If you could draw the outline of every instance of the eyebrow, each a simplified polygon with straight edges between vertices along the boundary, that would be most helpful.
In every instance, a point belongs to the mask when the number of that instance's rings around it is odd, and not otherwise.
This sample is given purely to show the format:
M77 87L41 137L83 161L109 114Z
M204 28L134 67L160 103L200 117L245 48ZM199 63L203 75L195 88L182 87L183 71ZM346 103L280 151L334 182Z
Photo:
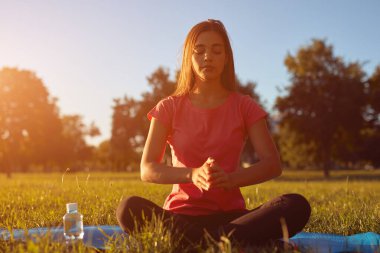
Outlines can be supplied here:
M211 45L212 47L217 46L224 46L222 45L224 44L216 43ZM203 46L203 47L206 45L202 44L196 44L195 47L199 47Z

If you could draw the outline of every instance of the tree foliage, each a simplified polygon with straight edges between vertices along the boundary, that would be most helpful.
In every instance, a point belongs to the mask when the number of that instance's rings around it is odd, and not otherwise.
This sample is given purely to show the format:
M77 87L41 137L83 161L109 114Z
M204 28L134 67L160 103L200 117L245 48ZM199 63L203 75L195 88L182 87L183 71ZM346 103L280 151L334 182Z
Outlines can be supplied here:
M61 154L59 163L65 165L65 167L70 167L75 168L81 165L84 161L92 159L93 151L94 153L93 147L89 146L86 141L86 136L93 137L98 136L100 133L99 129L92 122L89 127L85 125L81 116L79 115L65 115L61 117L62 127L63 125L62 133Z
M110 141L110 158L117 169L126 168L130 164L137 161L137 149L139 145L139 139L137 134L139 126L137 117L136 117L139 105L136 100L131 98L125 97L122 99L114 99L113 113L112 122L112 133Z
M175 82L171 80L169 70L160 67L147 78L148 83L151 88L151 92L143 92L141 101L125 96L122 98L114 99L112 126L112 132L110 144L110 158L116 169L125 168L131 168L128 166L138 167L139 161L149 128L149 121L147 118L147 113L162 99L170 95L174 90L175 86Z
M299 134L285 123L279 128L279 132L275 134L278 138L278 144L279 150L285 167L295 169L307 169L312 165L318 163L315 150L315 143L305 140L303 136Z
M367 85L368 104L365 116L367 120L364 128L361 132L363 137L362 139L361 146L362 147L360 155L364 160L372 162L374 166L379 167L380 165L380 65L375 70L373 74L369 79Z
M296 55L288 54L285 60L285 64L291 76L291 83L286 89L288 94L277 98L275 106L280 113L281 118L280 127L289 127L302 137L298 139L300 144L307 141L315 145L315 154L318 160L318 165L324 168L325 175L327 176L334 160L357 161L356 155L360 137L359 133L364 123L363 113L366 104L365 89L365 75L360 64L356 62L352 63L345 63L342 58L334 55L332 45L327 45L325 41L314 39L310 45L299 49Z
M9 174L14 171L26 171L31 167L40 167L45 171L51 170L51 167L67 166L78 160L89 158L89 147L85 142L84 138L89 135L92 136L99 134L98 130L94 124L89 127L84 126L81 117L77 115L67 116L60 117L55 98L51 97L42 80L36 76L34 72L26 70L20 70L16 68L4 68L0 70L0 170L4 171Z
M31 164L43 164L47 165L59 156L59 138L62 127L59 117L55 99L50 96L42 81L33 72L14 68L5 68L0 71L0 137L2 143L0 153L2 168L9 173L11 169L17 168L24 171Z
M368 93L369 97L368 100L371 111L371 122L372 120L374 124L380 125L380 65L379 67L378 65L373 74L368 81Z

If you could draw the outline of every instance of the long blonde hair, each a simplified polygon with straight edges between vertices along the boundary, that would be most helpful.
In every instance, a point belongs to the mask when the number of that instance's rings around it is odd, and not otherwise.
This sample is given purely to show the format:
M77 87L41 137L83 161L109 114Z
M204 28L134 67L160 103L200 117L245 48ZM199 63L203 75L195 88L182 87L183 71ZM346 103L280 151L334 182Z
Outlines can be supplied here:
M235 79L235 72L234 65L233 54L230 42L228 36L227 32L222 22L218 20L209 19L197 24L191 29L186 38L183 49L181 70L180 71L177 85L175 90L172 96L179 96L187 94L191 91L194 85L195 79L194 73L192 69L192 62L191 60L193 52L193 48L198 37L201 32L208 31L214 31L218 33L222 38L224 42L227 62L222 73L221 80L223 86L228 90L233 91L237 89Z

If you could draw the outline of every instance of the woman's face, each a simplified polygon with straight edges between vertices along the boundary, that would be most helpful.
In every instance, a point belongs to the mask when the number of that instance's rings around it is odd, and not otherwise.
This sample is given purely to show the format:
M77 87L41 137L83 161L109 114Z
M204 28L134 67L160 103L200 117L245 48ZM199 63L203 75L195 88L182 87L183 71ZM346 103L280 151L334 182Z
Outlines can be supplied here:
M204 81L213 80L219 80L224 69L227 59L226 55L224 42L221 36L217 32L213 31L206 31L199 34L195 43L192 54L192 69L197 79Z

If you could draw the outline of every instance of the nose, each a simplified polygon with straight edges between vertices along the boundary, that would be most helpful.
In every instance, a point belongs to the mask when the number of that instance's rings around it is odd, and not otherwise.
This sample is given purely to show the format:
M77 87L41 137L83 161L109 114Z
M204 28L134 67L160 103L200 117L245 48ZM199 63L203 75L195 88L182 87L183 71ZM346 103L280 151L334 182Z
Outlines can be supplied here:
M211 61L212 59L212 54L211 50L205 50L204 56L204 60L207 61Z

